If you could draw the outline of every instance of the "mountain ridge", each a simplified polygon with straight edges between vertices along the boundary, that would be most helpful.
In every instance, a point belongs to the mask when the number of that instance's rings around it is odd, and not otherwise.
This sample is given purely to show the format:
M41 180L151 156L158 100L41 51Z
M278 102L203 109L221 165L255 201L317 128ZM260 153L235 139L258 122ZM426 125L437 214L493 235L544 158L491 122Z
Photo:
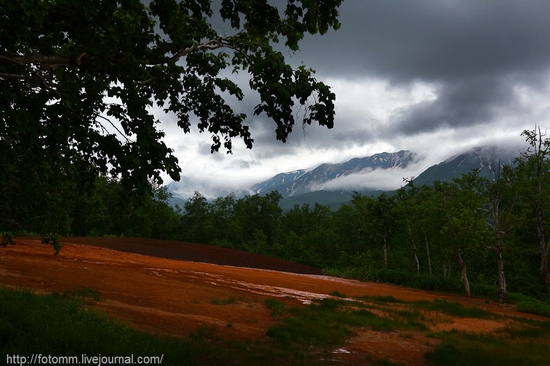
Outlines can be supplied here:
M307 193L317 190L323 190L324 185L341 177L379 169L395 169L404 168L414 161L416 154L407 150L402 150L395 153L384 152L361 158L354 158L342 163L324 163L312 169L303 169L285 173L280 173L273 177L267 180L256 184L252 187L252 191L256 194L264 194L276 190L285 198Z
M443 181L450 181L455 178L458 178L464 174L471 171L476 168L480 169L480 174L485 177L490 178L495 175L495 169L499 166L512 164L514 159L519 153L519 149L512 148L504 149L497 146L479 146L458 154L453 155L442 162L434 165L425 170L417 177L413 179L414 184L421 186L426 184L428 185L433 184L436 180Z
M402 172L404 178L409 173L406 168L421 161L420 157L415 153L408 150L401 150L393 153L385 152L361 158L354 158L342 163L324 163L312 168L295 170L278 174L267 180L257 183L246 189L218 194L222 196L232 193L239 197L248 194L258 194L263 195L276 190L282 195L281 206L284 210L288 210L296 204L300 205L306 203L313 204L318 203L334 207L350 201L355 191L365 195L377 195L383 192L393 192L396 188L384 189L373 186L369 187L368 179L372 179L372 173ZM520 152L520 148L507 148L494 146L479 146L453 155L439 163L431 166L421 172L413 181L415 185L433 184L436 180L443 181L450 181L476 168L480 168L480 174L489 178L495 174L494 170L496 166L512 164L514 159ZM361 183L359 188L334 188L340 186L334 183L350 178L354 178ZM184 197L177 193L177 183L168 185L168 189L175 195L174 200L181 204ZM188 179L183 180L188 185L193 183ZM185 191L189 194L192 188L187 187Z

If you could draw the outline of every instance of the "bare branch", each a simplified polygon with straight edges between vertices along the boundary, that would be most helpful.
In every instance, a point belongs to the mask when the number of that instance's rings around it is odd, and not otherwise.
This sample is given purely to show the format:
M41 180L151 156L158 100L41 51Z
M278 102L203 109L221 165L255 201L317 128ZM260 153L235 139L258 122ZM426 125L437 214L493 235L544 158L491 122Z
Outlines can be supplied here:
M99 115L97 116L102 119L107 121L121 136L125 138L127 142L131 142L130 141L126 135L127 134L122 133L116 125L109 119L103 116ZM105 130L103 127L103 126L101 127Z
M215 40L211 40L205 43L200 44L191 46L186 48L178 53L172 57L170 58L173 60L177 60L180 58L185 56L191 52L205 49L212 50L224 47L227 45L222 42L223 38L219 37L219 38Z
M0 77L7 79L32 79L31 77L24 75L13 74L5 73L0 73Z
M220 48L229 48L239 53L251 64L251 61L246 53L245 53L236 46L230 42L228 38L220 37L216 39L211 40L201 44L191 46L186 48L175 55L171 57L171 60L176 60L180 58L185 56L191 52L202 50L214 50ZM241 31L236 34L242 33Z
M14 57L0 56L4 59L8 59L13 62L24 65L31 64L40 64L44 68L49 68L53 69L58 68L64 66L71 66L74 62L73 58L65 56L37 55L32 55L28 56L12 56ZM79 59L80 60L82 56L80 56Z

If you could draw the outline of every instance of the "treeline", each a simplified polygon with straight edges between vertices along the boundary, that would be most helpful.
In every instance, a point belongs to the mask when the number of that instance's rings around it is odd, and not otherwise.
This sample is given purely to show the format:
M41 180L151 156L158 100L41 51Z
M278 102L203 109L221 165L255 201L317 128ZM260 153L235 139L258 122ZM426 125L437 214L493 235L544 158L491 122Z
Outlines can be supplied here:
M472 172L452 182L437 182L431 186L414 187L413 183L399 190L395 195L382 194L376 198L355 194L351 202L334 211L323 205L297 205L285 214L276 205L281 197L276 191L265 196L249 196L238 199L231 195L210 202L198 193L185 204L182 216L182 240L206 243L273 256L325 269L328 273L366 280L378 280L432 289L470 292L472 287L480 293L505 297L507 290L538 298L544 298L546 291L538 243L537 226L532 199L519 195L526 187L519 170L504 168L499 179L492 181Z
M448 290L499 295L504 300L508 291L543 299L550 299L550 275L548 267L550 212L550 142L537 130L523 132L531 147L519 156L512 166L502 166L496 161L492 164L493 176L487 178L474 171L451 182L438 182L429 186L416 186L411 182L393 194L384 194L374 197L355 194L352 201L336 210L318 204L297 206L284 213L279 206L281 196L278 192L240 197L230 195L209 201L198 192L180 208L169 206L169 194L165 187L158 187L149 195L134 196L114 179L96 177L87 190L78 189L66 179L47 185L39 179L26 182L26 190L21 186L5 188L0 194L11 189L1 202L0 232L25 231L80 236L104 236L109 235L177 240L222 246L276 257L324 269L327 273L367 280L378 280L428 289Z
M544 139L539 130L523 132L531 147L517 158L513 166L502 166L497 160L490 165L493 174L490 178L481 176L478 171L473 171L451 182L436 182L432 185L418 187L412 182L395 193L372 197L355 194L351 202L334 211L322 205L297 205L285 214L277 207L281 197L276 191L265 196L249 196L238 199L231 195L210 202L198 193L184 205L182 216L182 239L229 247L273 256L322 268L330 273L363 279L380 280L432 289L456 290L459 285L468 295L472 292L495 293L502 299L506 298L508 290L541 299L550 299L550 273L548 267L550 208L550 140Z
M181 239L179 228L181 224L181 209L170 206L169 202L170 194L165 187L156 187L151 193L140 196L128 194L118 180L102 176L96 177L90 188L83 190L74 187L54 186L48 193L29 191L20 192L10 205L6 203L2 215L10 219L0 220L0 233L13 233L19 235L27 233L58 236L86 236L90 237L109 236L117 236L164 239ZM28 202L20 202L19 196L26 197Z

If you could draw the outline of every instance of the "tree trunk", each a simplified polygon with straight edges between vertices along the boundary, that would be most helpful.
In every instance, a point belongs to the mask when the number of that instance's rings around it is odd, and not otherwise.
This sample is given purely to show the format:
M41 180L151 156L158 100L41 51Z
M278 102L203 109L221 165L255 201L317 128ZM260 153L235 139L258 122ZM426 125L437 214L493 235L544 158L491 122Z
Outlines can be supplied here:
M419 260L417 254L417 249L411 230L410 226L407 221L408 228L409 238L411 244L410 245L413 250L413 252L416 264L417 269L417 273L420 274L420 265Z
M502 254L502 250L500 245L496 245L495 249L497 256L498 277L499 287L499 301L503 302L505 300L507 296L506 281L505 282L504 268Z
M430 276L432 276L432 270L431 259L430 254L428 241L427 234L425 234L425 240L427 256L429 271Z
M444 278L449 278L450 276L451 269L451 265L446 263L443 263L443 270Z
M465 292L467 296L470 296L471 294L469 281L467 275L467 269L465 264L461 256L461 254L459 250L458 253L458 258L461 269L461 279L464 283L465 288Z

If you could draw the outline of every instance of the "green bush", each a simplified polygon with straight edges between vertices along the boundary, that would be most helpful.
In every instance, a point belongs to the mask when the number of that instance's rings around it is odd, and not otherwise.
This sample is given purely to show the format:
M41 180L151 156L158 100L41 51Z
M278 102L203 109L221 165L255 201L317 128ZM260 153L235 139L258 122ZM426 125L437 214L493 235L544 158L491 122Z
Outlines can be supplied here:
M541 301L534 299L530 299L521 301L516 304L518 311L534 314L541 315L550 318L550 305Z

